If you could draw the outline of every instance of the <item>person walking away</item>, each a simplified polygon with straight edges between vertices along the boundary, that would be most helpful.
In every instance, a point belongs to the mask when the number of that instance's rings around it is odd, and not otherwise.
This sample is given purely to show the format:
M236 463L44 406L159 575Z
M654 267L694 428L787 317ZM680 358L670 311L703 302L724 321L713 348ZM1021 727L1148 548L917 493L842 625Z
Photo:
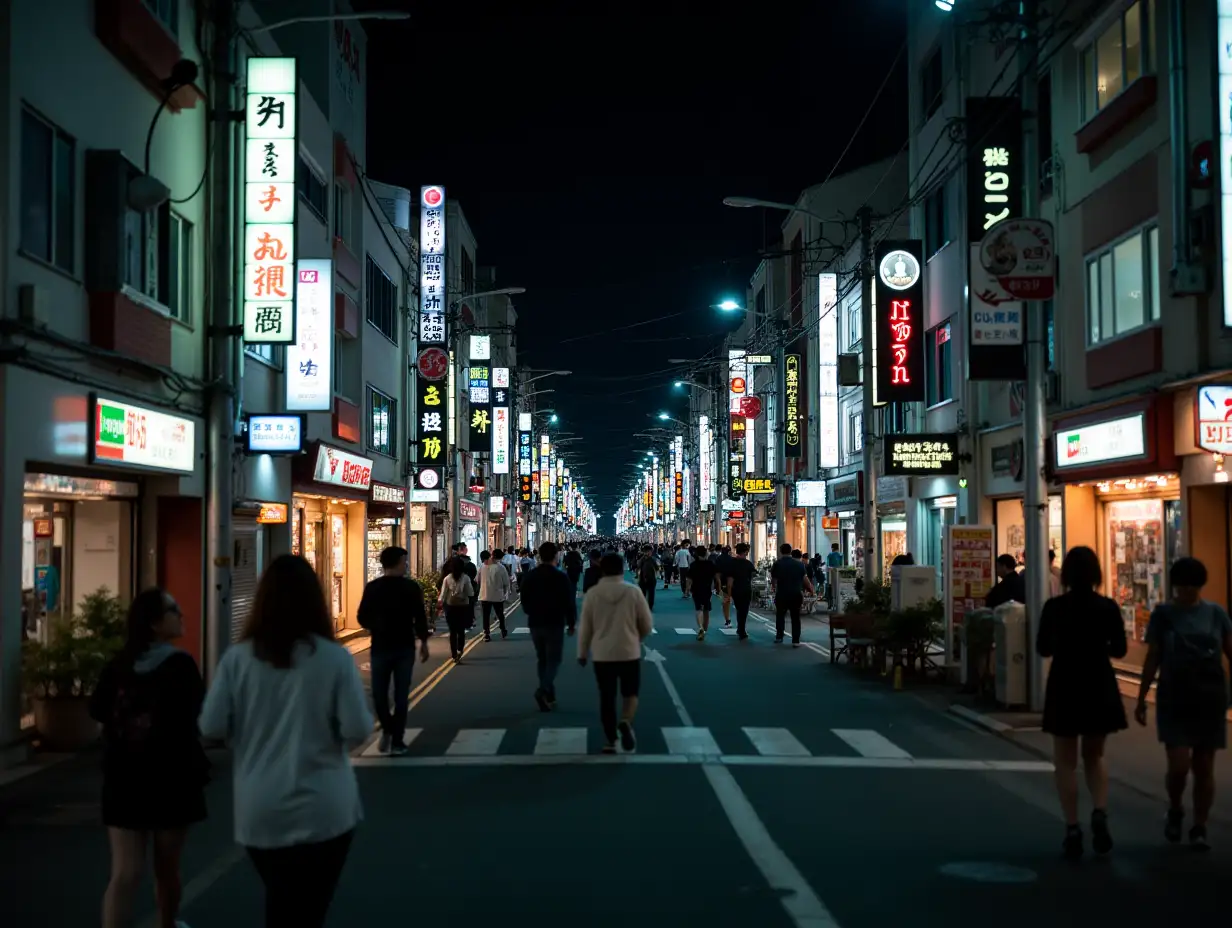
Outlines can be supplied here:
M736 556L724 567L725 597L725 603L735 603L737 636L739 640L748 640L748 635L746 629L747 619L753 595L752 582L756 569L748 557L750 547L747 543L739 543L736 547Z
M637 569L638 585L647 600L649 606L653 611L657 584L657 574L659 567L659 562L651 547L647 546L643 551Z
M776 644L784 642L785 618L790 612L793 648L799 648L801 637L801 611L804 592L813 593L813 587L806 575L804 563L798 557L800 551L794 551L790 544L783 544L780 549L780 556L771 569L770 573L776 612Z
M451 571L443 578L438 596L438 606L443 605L448 628L451 656L455 664L460 663L465 650L466 640L466 633L473 621L473 601L474 585L465 572L463 559L455 558L451 565Z
M690 570L693 559L693 555L688 546L683 543L674 555L674 568L679 580L681 591L684 598L689 597Z
M722 593L715 564L707 558L705 549L699 546L695 553L695 559L690 569L692 596L698 628L697 633L697 641L703 641L708 631L713 593Z
M540 565L528 574L523 587L521 603L536 651L538 684L533 696L541 711L549 711L556 706L555 679L562 660L565 633L573 636L577 619L576 584L557 565L560 553L555 543L545 542L539 549Z
M518 582L518 589L521 590L522 585L525 575L534 569L535 563L533 558L529 549L523 549L521 552L521 558L519 563Z
M217 668L199 720L203 736L227 740L233 755L235 838L246 850L265 888L265 928L323 928L356 828L364 816L350 753L371 734L373 722L353 656L334 640L333 623L315 570L304 558L287 554L275 558L260 580L241 640L226 650Z
M986 596L985 604L987 608L994 609L1001 604L1012 601L1026 604L1025 575L1017 570L1017 563L1013 555L1001 554L995 561L994 568L998 581Z
M177 917L182 895L180 861L189 826L207 818L204 790L210 766L198 737L197 719L205 692L201 676L193 657L170 643L183 635L183 616L173 597L156 587L136 595L126 617L126 641L121 651L103 670L88 707L91 717L101 723L103 738L101 812L111 851L111 873L102 904L103 928L120 928L130 923L135 897L145 869L146 849L152 844L156 902L161 928L187 928Z
M577 656L580 666L585 667L589 656L593 658L600 703L600 719L605 738L602 754L615 754L618 735L622 750L628 753L636 751L636 736L632 726L638 705L642 644L653 630L653 619L648 603L638 588L623 579L623 560L618 554L604 555L600 563L602 577L584 598L579 627ZM617 722L616 700L618 687L623 702Z
M503 563L503 554L498 548L492 555L480 574L480 584L479 597L482 615L484 640L491 642L491 615L494 610L497 617L502 638L507 638L508 634L505 617L505 604L510 594L510 582L509 574Z
M566 551L563 558L563 567L572 585L576 595L579 580L584 572L584 563L581 555L577 549L577 544L572 544Z
M1113 847L1107 815L1108 777L1103 753L1107 736L1127 728L1126 714L1111 660L1125 657L1128 645L1120 609L1116 602L1097 593L1103 578L1097 554L1087 546L1073 547L1065 558L1063 574L1069 593L1049 599L1043 606L1036 643L1037 654L1052 661L1047 680L1042 728L1053 737L1055 786L1066 822L1063 852L1072 861L1082 857L1084 840L1078 814L1079 789L1077 767L1081 755L1087 787L1094 807L1090 819L1094 852L1106 855Z
M837 593L838 589L837 578L832 578L827 569L825 580L828 604L831 611L835 611L839 606ZM826 568L839 568L843 566L843 557L838 543L832 543L830 552L826 557Z
M734 560L729 546L722 546L715 566L721 592L721 604L724 620L724 628L731 628L731 599L727 577L732 567Z
M590 549L589 556L590 563L583 576L582 589L584 595L600 581L602 575L601 570L601 562L603 555L599 547Z
M500 561L506 569L511 589L515 579L515 575L518 563L518 560L515 554L512 546L504 550L505 552Z
M660 545L658 551L658 558L664 582L663 590L667 590L669 587L674 575L675 554L670 548Z
M429 658L427 613L421 586L406 575L409 555L405 548L390 546L381 551L380 560L384 573L367 584L357 611L358 624L371 632L370 667L373 705L382 733L379 740L379 753L399 755L407 753L404 742L410 689L417 650L421 661L426 662ZM391 681L393 693L391 710L390 691Z
M1147 724L1147 695L1157 674L1160 680L1156 696L1156 726L1159 741L1165 746L1167 762L1166 784L1170 805L1165 822L1165 838L1172 843L1181 841L1184 819L1184 792L1191 772L1193 781L1193 825L1188 833L1191 845L1200 850L1208 850L1207 820L1215 797L1214 765L1216 752L1226 747L1228 688L1222 658L1232 661L1232 622L1223 607L1200 598L1208 579L1206 567L1194 557L1179 558L1169 571L1173 600L1154 607L1145 636L1148 647L1135 714L1138 724Z

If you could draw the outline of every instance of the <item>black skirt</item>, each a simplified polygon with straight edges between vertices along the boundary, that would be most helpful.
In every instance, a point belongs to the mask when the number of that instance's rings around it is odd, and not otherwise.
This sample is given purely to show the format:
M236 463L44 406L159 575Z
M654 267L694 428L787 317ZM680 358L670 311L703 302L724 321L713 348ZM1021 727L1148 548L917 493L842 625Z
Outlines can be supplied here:
M105 780L102 792L101 812L104 826L139 831L149 831L181 829L202 821L208 816L203 787L170 783L144 788L136 785Z

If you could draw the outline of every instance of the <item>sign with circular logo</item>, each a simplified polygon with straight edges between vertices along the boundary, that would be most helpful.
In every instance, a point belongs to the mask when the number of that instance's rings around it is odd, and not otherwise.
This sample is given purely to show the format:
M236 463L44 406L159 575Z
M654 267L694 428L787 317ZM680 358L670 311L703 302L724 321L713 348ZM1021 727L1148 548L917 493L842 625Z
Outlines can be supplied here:
M742 394L746 391L746 380L742 377L735 377L731 379L730 386L731 393Z
M430 347L422 350L417 357L417 366L420 376L429 381L440 381L446 379L448 373L449 361L448 354L444 348L438 347Z
M747 419L755 419L761 414L762 406L760 399L754 396L743 396L740 401L740 414Z
M424 189L423 194L423 204L430 208L439 208L443 202L444 196L443 190L438 186L429 186Z
M880 265L879 276L883 284L891 289L901 291L911 288L919 279L921 271L919 263L914 256L904 250L894 250L885 255Z
M440 474L438 470L429 468L419 470L416 476L418 487L422 489L437 489L440 484Z

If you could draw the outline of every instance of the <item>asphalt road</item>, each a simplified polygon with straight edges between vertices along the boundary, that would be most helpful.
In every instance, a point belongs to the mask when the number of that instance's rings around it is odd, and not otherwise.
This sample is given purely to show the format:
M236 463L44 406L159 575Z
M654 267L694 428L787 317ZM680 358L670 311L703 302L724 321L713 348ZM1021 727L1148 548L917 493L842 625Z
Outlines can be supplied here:
M406 758L358 757L356 763L366 810L329 922L338 928L394 918L466 924L525 922L539 927L704 925L881 928L891 924L964 925L993 922L1000 928L1083 925L1097 919L1128 925L1227 918L1226 892L1219 892L1232 858L1232 833L1216 827L1209 856L1163 844L1160 801L1114 785L1110 811L1118 846L1109 858L1070 864L1059 859L1060 823L1047 765L995 735L970 729L907 690L895 693L887 681L832 665L817 650L772 644L773 633L755 622L747 643L714 631L704 643L676 631L694 623L678 593L661 591L643 682L638 753L602 758L593 675L569 657L558 682L559 710L542 714L533 702L534 656L526 634L475 645L462 665L422 676L410 722L417 731ZM7 927L93 925L107 869L104 838L89 815L93 786L70 763L0 792L0 890ZM249 865L229 843L229 787L223 767L210 795L213 818L191 835L185 866L188 898L183 915L193 927L259 925L260 887Z

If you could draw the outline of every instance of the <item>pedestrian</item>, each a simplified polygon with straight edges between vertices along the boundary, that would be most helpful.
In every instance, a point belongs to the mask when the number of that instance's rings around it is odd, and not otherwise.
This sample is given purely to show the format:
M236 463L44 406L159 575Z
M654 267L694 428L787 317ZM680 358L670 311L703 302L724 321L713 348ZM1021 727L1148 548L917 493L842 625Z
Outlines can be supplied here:
M602 575L600 566L603 555L601 550L597 547L590 549L589 556L590 563L583 576L582 589L584 595L600 581Z
M1023 572L1019 572L1017 562L1013 555L1003 553L995 561L994 568L998 581L985 597L985 608L993 609L1007 602L1026 603L1025 577Z
M519 569L518 574L518 588L520 593L525 575L534 568L535 564L534 559L529 549L524 548L520 553Z
M725 565L726 603L735 603L737 636L739 640L748 640L748 635L746 629L747 619L753 595L752 582L756 569L748 557L750 546L743 542L736 545L736 556L730 559L730 564Z
M689 597L690 569L694 557L688 546L682 542L674 558L674 568L679 579L682 597Z
M265 928L322 928L356 829L364 814L349 753L371 734L373 723L353 656L334 640L333 624L316 571L304 558L289 554L276 557L261 577L242 637L223 654L206 698L200 723L203 736L228 740L233 757L235 837L246 849L265 888Z
M675 553L670 549L660 544L658 555L664 583L663 589L667 591L671 582L675 575Z
M721 604L724 620L724 628L731 628L731 599L727 577L732 567L734 561L730 546L720 546L720 555L715 565L721 592Z
M187 928L177 919L182 893L180 861L189 826L207 818L204 790L210 766L198 737L197 720L205 689L194 658L170 643L183 635L183 616L174 598L159 587L143 591L134 598L127 613L125 643L119 654L104 668L88 706L91 717L102 724L103 739L101 816L108 833L111 856L110 878L102 901L103 928L120 928L130 923L136 894L145 870L147 847L152 847L155 894L160 924L166 928Z
M1165 746L1167 762L1166 786L1170 804L1165 823L1165 838L1172 843L1181 841L1184 819L1184 793L1191 772L1193 781L1193 825L1188 833L1191 845L1200 850L1208 850L1207 820L1215 797L1214 754L1226 747L1228 688L1222 658L1232 659L1232 622L1224 608L1200 597L1209 577L1203 563L1193 557L1178 558L1169 571L1173 600L1154 607L1145 636L1148 646L1135 713L1136 721L1145 726L1147 717L1147 697L1157 673L1160 679L1156 697L1156 726L1159 741Z
M511 592L509 574L503 563L503 552L498 548L491 555L480 574L479 598L482 615L484 640L491 642L491 617L494 610L496 614L502 638L507 638L508 634L505 615L505 604Z
M464 654L466 642L466 633L473 623L474 610L473 605L475 593L474 583L466 573L464 560L459 557L452 560L450 572L443 577L438 595L438 606L443 605L448 628L451 656L455 664L459 664Z
M555 679L563 657L563 646L565 634L573 635L577 619L576 584L557 565L560 553L555 543L545 542L539 549L540 565L527 575L522 592L521 604L536 652L538 685L534 693L534 698L541 711L549 711L556 706Z
M1063 588L1060 569L1056 564L1056 551L1050 548L1048 553L1049 569L1049 593L1050 597L1055 597L1061 595Z
M813 593L812 583L806 576L805 565L799 558L800 551L792 549L791 544L783 544L780 549L780 556L770 570L771 583L774 594L776 615L776 632L775 643L783 643L786 617L790 612L793 648L799 648L801 637L801 612L804 592Z
M581 614L577 656L579 664L585 667L589 656L593 659L600 700L600 718L605 738L603 754L615 754L618 735L623 751L636 751L636 736L632 726L638 705L642 644L652 631L653 621L648 603L638 588L623 579L623 562L619 554L605 555L600 562L602 577L585 595ZM616 700L618 687L622 702L621 710L617 721Z
M642 551L641 557L637 567L637 579L638 585L646 598L649 606L653 612L657 582L657 573L659 569L659 561L655 555L652 547L648 545Z
M717 572L716 564L707 558L705 549L699 546L694 553L695 557L690 572L692 595L697 625L697 640L703 641L708 630L712 603L712 594L717 592L721 594Z
M1107 854L1113 847L1107 815L1108 780L1104 754L1106 736L1127 728L1126 713L1111 660L1125 657L1128 645L1119 605L1097 592L1103 578L1097 554L1087 546L1071 548L1061 569L1068 592L1044 602L1035 646L1039 656L1052 659L1046 686L1042 729L1053 737L1055 785L1067 825L1062 849L1067 859L1079 859L1083 853L1083 835L1078 816L1079 787L1077 769L1080 755L1093 806L1091 817L1092 847L1097 854Z
M409 555L405 548L392 546L384 549L379 556L384 575L369 582L365 588L357 612L358 624L371 632L370 670L373 705L382 732L378 748L381 754L406 754L405 735L409 696L417 650L421 662L429 659L427 614L421 585L407 576Z
M514 548L511 546L503 550L504 554L500 561L506 569L512 590L512 584L514 583L516 570L518 564L518 560L514 552Z

